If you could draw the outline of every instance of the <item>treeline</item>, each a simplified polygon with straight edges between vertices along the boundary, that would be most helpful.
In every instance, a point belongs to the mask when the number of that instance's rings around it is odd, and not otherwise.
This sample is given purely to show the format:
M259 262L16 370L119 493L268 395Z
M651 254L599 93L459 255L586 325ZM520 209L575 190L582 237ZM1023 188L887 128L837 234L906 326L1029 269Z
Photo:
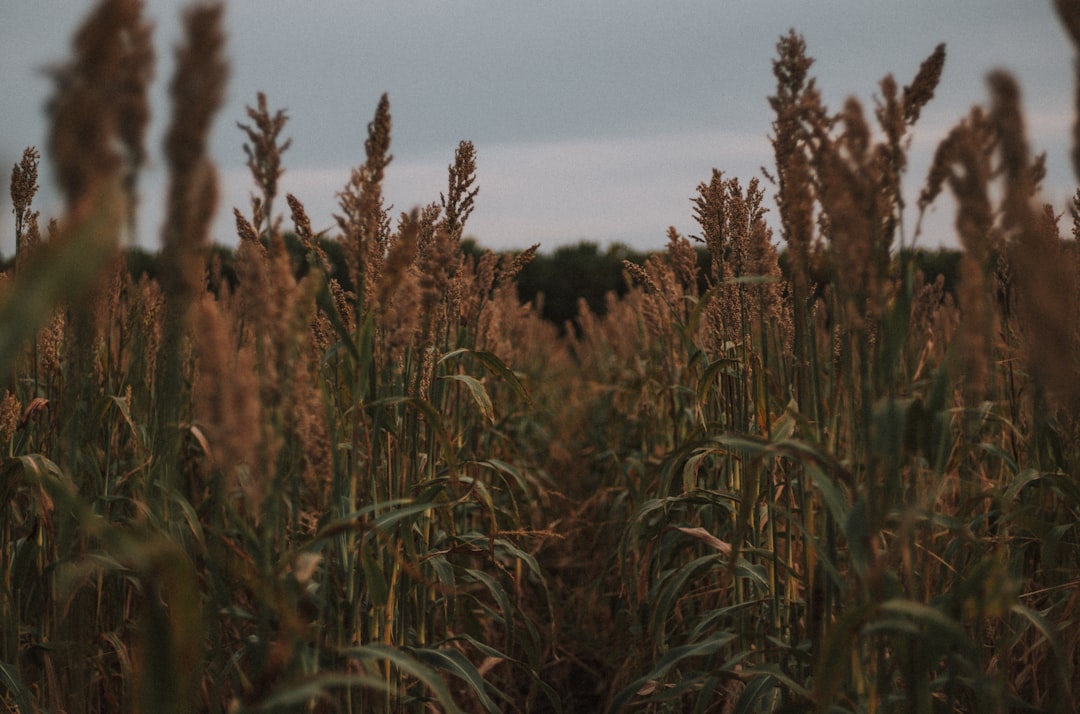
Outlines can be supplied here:
M518 275L518 293L522 301L530 302L542 295L542 313L544 318L562 327L577 317L579 303L583 298L594 314L605 315L606 297L610 291L621 297L628 289L623 261L643 265L649 254L616 243L603 250L597 244L583 241L572 245L561 246L549 253L541 253ZM916 269L922 272L927 281L935 281L938 275L943 276L945 292L953 293L961 255L956 249L917 250L914 261ZM697 248L698 263L702 282L710 273L710 255L703 245ZM825 286L831 278L825 269L813 277L819 286ZM779 256L780 266L786 277L788 265L785 249ZM703 284L700 287L703 292L710 286Z
M579 303L583 299L596 315L605 315L607 294L613 293L620 297L626 293L628 288L623 260L642 266L649 254L621 244L613 244L604 248L593 242L582 241L575 244L560 246L549 252L539 252L517 277L518 297L524 302L541 301L543 317L562 328L577 317ZM942 275L946 292L952 293L956 281L961 251L941 248L933 250L918 250L915 255L915 266L930 282ZM162 270L158 253L132 247L126 254L128 270L136 280L144 275L156 278ZM352 290L341 244L325 237L320 243L332 266L332 274L346 290ZM218 245L213 248L220 279L234 288L237 282L234 250ZM294 234L286 234L285 241L300 277L308 271L303 244ZM487 251L475 239L464 239L461 245L465 254L475 258ZM709 255L703 245L697 250L702 277L709 274ZM780 268L787 274L786 250L779 255ZM826 270L815 281L822 287L830 281Z

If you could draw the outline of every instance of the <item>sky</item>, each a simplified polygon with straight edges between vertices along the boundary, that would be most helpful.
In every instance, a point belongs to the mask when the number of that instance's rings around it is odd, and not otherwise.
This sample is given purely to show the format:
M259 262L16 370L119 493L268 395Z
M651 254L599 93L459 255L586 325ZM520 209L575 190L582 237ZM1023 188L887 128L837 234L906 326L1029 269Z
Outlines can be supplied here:
M947 43L947 59L939 90L915 127L906 191L913 204L937 142L974 104L987 102L986 74L995 69L1009 70L1020 81L1032 147L1049 155L1045 199L1063 211L1077 184L1068 161L1073 101L1073 52L1047 0L547 0L233 0L225 5L230 75L227 103L217 117L211 149L223 188L212 239L235 246L232 206L248 212L252 187L242 147L245 138L237 126L260 90L289 117L281 192L292 192L305 204L316 230L333 228L337 194L363 159L364 133L381 95L388 92L393 120L392 154L385 187L393 215L439 199L459 140L471 140L477 148L479 196L465 232L492 249L520 249L539 242L544 250L584 240L645 250L664 247L668 225L687 235L696 232L691 205L697 187L716 167L746 184L771 165L769 95L775 91L772 64L778 39L792 28L804 36L826 104L835 112L853 95L871 112L880 79L891 72L903 87L938 43ZM28 144L42 149L42 189L37 206L45 217L60 213L48 165L44 106L52 90L43 68L70 57L70 37L93 3L86 0L9 0L0 9L0 163L8 172ZM145 13L154 22L158 59L149 147L152 159L141 180L142 200L136 242L152 250L158 248L165 180L160 145L170 108L166 92L184 1L148 0ZM925 223L921 246L953 245L951 207L943 203ZM5 191L0 208L0 255L14 251L10 198Z

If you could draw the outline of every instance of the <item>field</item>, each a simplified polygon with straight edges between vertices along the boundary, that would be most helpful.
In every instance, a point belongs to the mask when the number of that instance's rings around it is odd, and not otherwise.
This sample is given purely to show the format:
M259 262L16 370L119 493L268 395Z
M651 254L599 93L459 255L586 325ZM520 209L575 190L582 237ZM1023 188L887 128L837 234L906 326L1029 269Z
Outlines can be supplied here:
M386 210L381 182L391 170L391 102L379 99L330 235L314 235L302 202L277 190L288 146L287 117L259 93L240 127L257 199L235 211L238 247L227 264L207 236L218 190L205 139L222 100L227 72L220 6L189 9L170 90L174 106L162 159L169 168L168 215L155 277L130 271L122 245L136 208L155 48L136 0L104 0L86 19L55 85L48 152L68 208L48 222L33 208L41 151L28 147L10 178L18 253L0 284L0 569L0 708L22 712L952 712L1073 711L1080 671L1080 190L1070 223L1039 200L1044 159L1029 150L1018 85L1004 72L988 76L988 96L941 142L920 196L903 196L907 141L947 61L941 45L906 84L884 77L870 112L852 98L837 112L823 105L804 42L794 31L777 42L772 95L774 164L766 180L741 181L716 170L696 188L696 237L670 232L666 251L623 265L628 291L560 326L542 319L540 299L522 304L515 282L538 248L514 256L468 250L465 231L479 186L474 145L460 142L437 201L394 217ZM947 191L956 200L955 232L963 250L956 287L916 269L917 219ZM1080 9L1061 0L1061 21L1080 47ZM1073 162L1080 177L1080 123Z

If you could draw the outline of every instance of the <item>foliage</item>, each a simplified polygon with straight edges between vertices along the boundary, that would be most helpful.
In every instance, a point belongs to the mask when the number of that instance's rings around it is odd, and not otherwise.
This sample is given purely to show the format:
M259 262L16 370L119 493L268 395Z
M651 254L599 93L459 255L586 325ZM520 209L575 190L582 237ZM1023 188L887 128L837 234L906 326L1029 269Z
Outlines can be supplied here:
M478 195L476 148L459 143L439 200L394 217L383 205L383 177L392 169L390 99L379 100L329 233L315 236L300 199L277 195L289 118L259 93L240 128L255 187L250 207L235 210L238 250L211 247L206 236L218 193L205 142L227 80L221 5L199 4L188 11L170 90L174 107L165 147L169 213L159 256L118 249L136 208L154 49L137 0L102 0L76 34L73 59L56 73L49 148L68 206L43 232L33 206L40 153L30 147L11 173L17 250L0 292L0 485L6 498L0 526L0 703L14 711L696 711L1067 711L1079 677L1080 628L1074 615L1080 559L1079 414L1080 255L1038 195L1043 162L1028 149L1018 86L1004 73L990 75L988 107L974 107L940 145L921 196L910 206L901 189L909 137L943 70L945 47L935 49L904 88L886 76L870 120L855 98L835 114L822 104L804 41L792 31L776 46L773 138L777 244L764 207L767 186L712 171L691 204L699 235L668 234L667 250L646 256L583 243L543 256L486 252L464 234ZM946 189L956 197L958 253L912 251L922 215ZM1065 28L1080 41L1080 15L1060 2Z
M19 249L0 309L5 511L0 530L5 585L0 597L0 688L5 705L27 711L423 711L499 711L505 702L559 701L538 676L548 640L542 615L550 608L545 576L526 545L546 532L534 528L548 482L528 456L522 418L531 403L526 383L543 364L518 360L518 329L545 340L542 323L519 320L512 279L529 257L466 256L459 243L475 191L474 152L468 141L458 147L444 200L392 221L381 204L381 180L389 161L390 105L384 96L364 140L361 164L342 191L336 236L313 237L301 202L286 196L295 232L287 239L274 207L287 116L269 111L263 94L249 111L245 147L257 189L249 214L235 211L240 245L234 256L210 248L206 236L217 187L204 144L226 77L220 5L190 9L171 87L175 108L166 143L169 215L160 256L118 252L119 237L135 203L135 182L122 180L144 155L127 125L145 100L146 86L122 75L153 55L138 1L106 0L91 13L76 37L76 54L55 90L53 157L68 190L68 213L41 238L31 205L36 188L36 152L28 150L13 174ZM99 144L72 146L63 132L77 130Z

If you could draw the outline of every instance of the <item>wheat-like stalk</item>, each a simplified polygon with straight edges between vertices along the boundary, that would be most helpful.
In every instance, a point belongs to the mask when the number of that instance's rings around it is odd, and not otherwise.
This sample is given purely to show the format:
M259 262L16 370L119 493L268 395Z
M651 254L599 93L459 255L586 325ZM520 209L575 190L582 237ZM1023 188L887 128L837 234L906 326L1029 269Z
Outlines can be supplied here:
M1080 628L1071 616L1080 558L1076 365L1080 207L1066 239L1039 194L1048 163L1030 149L1018 83L1005 73L990 74L988 105L973 108L939 144L919 198L909 207L902 192L911 136L943 73L945 46L934 48L908 85L883 77L872 112L852 97L834 114L825 105L804 40L793 31L777 43L772 138L777 215L767 213L764 184L714 171L693 192L694 237L669 229L664 250L640 258L624 248L570 250L576 272L612 289L603 300L581 300L569 325L543 320L544 295L523 303L518 288L549 262L536 245L515 255L478 250L465 231L479 200L479 153L470 141L458 143L439 200L390 216L384 182L392 170L390 98L379 98L330 230L315 234L302 200L285 195L292 229L276 214L289 117L259 92L239 128L254 187L250 206L235 210L236 250L211 246L209 229L219 196L207 140L227 81L222 5L198 3L185 13L163 153L169 173L161 251L143 273L139 251L120 249L134 222L154 54L141 2L102 0L75 34L72 59L56 70L48 149L67 205L39 230L37 149L28 147L10 175L17 263L0 281L0 489L5 493L0 529L0 703L18 711L670 711L1066 711L1079 667ZM957 270L930 270L942 256L914 249L923 216L946 191L956 199ZM1062 22L1075 40L1076 11L1058 2Z

